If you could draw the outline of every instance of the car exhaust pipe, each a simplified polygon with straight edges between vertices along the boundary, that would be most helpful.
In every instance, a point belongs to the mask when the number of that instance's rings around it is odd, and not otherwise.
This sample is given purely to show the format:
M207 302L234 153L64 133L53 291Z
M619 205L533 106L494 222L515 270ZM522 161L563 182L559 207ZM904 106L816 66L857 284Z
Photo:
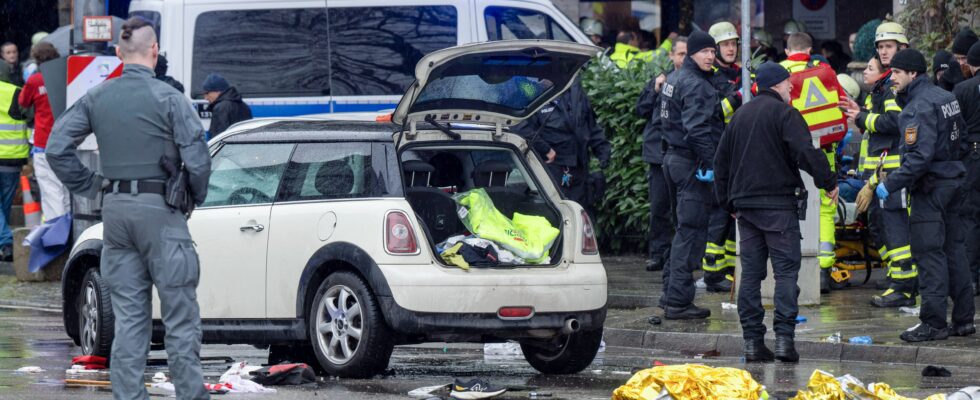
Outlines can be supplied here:
M571 334L579 331L580 327L580 323L576 318L570 318L565 321L561 330L562 334Z

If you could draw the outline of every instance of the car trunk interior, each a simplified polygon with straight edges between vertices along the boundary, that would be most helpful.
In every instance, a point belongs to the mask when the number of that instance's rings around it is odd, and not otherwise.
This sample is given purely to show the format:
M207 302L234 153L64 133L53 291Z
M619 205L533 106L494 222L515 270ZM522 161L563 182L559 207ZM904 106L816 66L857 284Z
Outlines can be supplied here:
M558 230L557 237L544 248L549 251L547 257L536 262L520 260L513 262L499 262L499 267L538 265L542 266L555 265L561 260L561 217L557 207L540 192L537 178L531 177L528 169L515 148L505 146L479 143L466 145L455 143L451 144L414 144L405 146L399 155L405 187L405 196L422 224L429 243L440 262L449 265L439 255L446 249L446 240L463 234L468 239L485 237L470 232L463 220L467 214L455 199L468 194L477 189L484 190L498 212L512 221L517 214L544 218L550 226ZM494 241L497 248L505 248L506 244Z

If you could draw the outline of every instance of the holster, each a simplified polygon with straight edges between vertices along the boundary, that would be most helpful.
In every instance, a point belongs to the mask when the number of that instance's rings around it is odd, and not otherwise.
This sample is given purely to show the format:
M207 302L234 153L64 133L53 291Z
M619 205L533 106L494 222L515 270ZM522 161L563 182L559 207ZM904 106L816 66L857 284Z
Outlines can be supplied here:
M804 187L799 187L796 192L797 205L798 219L802 221L806 219L807 210L808 206L807 199L808 201L808 192Z
M189 219L194 209L194 204L189 185L189 175L181 161L164 155L160 160L160 165L167 174L168 177L165 183L165 201L172 211L179 211Z

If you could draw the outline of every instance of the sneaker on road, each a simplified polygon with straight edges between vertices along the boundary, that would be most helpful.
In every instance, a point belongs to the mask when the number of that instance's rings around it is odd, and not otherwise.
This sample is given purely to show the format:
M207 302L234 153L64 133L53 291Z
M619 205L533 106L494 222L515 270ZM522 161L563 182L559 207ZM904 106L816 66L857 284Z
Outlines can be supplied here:
M934 328L925 323L921 323L901 333L900 337L903 341L910 342L918 342L940 340L945 340L949 337L949 332L947 328L939 329Z
M968 336L972 335L976 333L976 325L972 324L968 324L958 325L954 324L950 329L949 336Z
M506 388L502 388L491 385L489 382L481 379L475 379L465 382L455 378L453 387L450 396L455 399L465 400L486 399L498 396L506 392Z

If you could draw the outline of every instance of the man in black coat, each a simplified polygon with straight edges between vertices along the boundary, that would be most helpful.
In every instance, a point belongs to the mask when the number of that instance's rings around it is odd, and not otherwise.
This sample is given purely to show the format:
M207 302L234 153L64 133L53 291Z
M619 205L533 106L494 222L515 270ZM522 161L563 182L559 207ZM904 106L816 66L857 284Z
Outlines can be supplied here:
M974 285L974 294L980 294L980 280L977 275L980 270L980 238L980 75L976 75L980 68L980 42L971 45L967 61L973 77L956 85L952 91L962 109L962 114L966 121L966 133L965 140L969 151L963 159L967 172L964 190L963 211L966 235L967 250L967 261L972 274Z
M708 208L711 203L711 183L714 175L712 165L717 144L723 130L723 123L718 110L719 94L710 81L716 53L714 38L703 32L695 32L688 38L688 55L681 68L668 77L659 94L660 104L659 111L663 138L668 147L663 160L663 167L669 191L675 195L676 230L671 246L664 297L666 319L703 319L710 316L710 310L698 307L693 302L695 295L693 271L700 269L707 242Z
M238 122L251 119L252 115L250 108L245 104L236 88L232 86L220 74L212 73L205 80L203 84L204 98L209 101L212 117L209 130L210 137L214 137L225 131L229 127Z
M806 170L814 179L814 183L836 202L838 193L836 178L824 153L813 146L808 127L801 114L789 104L792 87L789 72L778 64L766 61L757 71L758 97L743 105L735 114L720 141L714 161L715 174L714 189L719 204L737 217L740 240L742 271L738 297L738 311L743 332L746 361L772 361L774 357L786 362L796 362L800 358L794 347L794 336L798 306L798 275L801 264L801 237L798 208L798 193L804 188L799 169ZM766 277L767 258L771 258L775 280L775 312L773 326L776 336L776 355L763 344L766 330L760 292L761 281Z
M520 124L514 127L513 131L525 138L546 162L549 173L555 179L566 198L578 202L594 217L594 213L588 187L590 154L598 159L600 168L608 167L611 155L611 145L605 136L603 129L599 126L590 102L577 79L567 91Z

